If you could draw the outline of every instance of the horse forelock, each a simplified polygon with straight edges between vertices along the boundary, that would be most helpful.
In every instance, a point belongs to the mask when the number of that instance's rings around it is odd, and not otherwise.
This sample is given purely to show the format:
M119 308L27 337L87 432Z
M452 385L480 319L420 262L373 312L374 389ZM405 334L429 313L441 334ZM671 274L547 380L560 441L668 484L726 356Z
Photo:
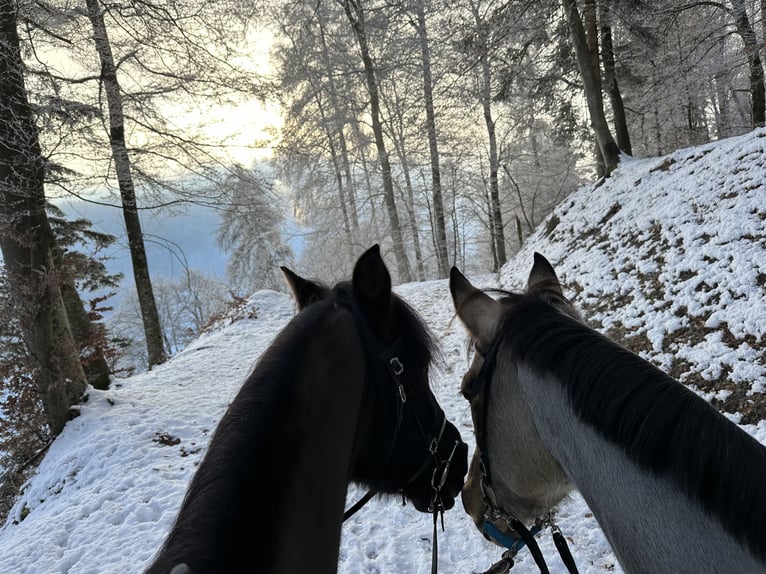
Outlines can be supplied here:
M436 338L419 314L407 303L394 294L392 302L399 327L400 336L407 343L402 346L414 363L425 366L441 363L442 359Z
M541 376L551 377L564 387L574 413L608 440L622 448L628 456L647 471L668 477L693 500L718 519L732 534L745 541L755 555L766 561L766 546L763 541L766 522L766 448L698 396L655 366L577 320L535 294L514 295L508 302L508 309L498 333L503 339L503 351Z
M333 290L335 304L346 306L354 313L358 321L366 322L368 329L364 327L360 328L360 336L368 354L373 355L383 349L389 350L395 348L405 366L405 373L410 365L424 367L440 363L441 357L437 340L417 311L397 295L392 293L390 301L390 308L376 310L362 309L354 300L353 290L349 281L337 284Z

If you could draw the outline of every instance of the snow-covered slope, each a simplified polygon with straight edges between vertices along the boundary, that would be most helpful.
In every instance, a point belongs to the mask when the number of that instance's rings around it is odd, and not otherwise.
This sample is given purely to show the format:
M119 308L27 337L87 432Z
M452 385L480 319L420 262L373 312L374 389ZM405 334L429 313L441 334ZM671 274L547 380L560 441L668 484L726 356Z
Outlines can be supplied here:
M519 254L496 276L469 277L477 286L521 288L537 250L550 259L591 322L689 383L696 385L702 394L730 410L745 429L766 444L764 408L766 321L766 130L651 160L624 160L613 176L599 187L584 188L568 198L541 226ZM295 312L291 298L279 292L257 292L237 319L220 325L154 371L116 382L108 392L91 391L79 417L70 422L43 459L36 475L28 482L0 535L0 572L8 574L126 574L142 572L170 526L187 485L217 423L258 356ZM344 526L339 571L345 573L426 573L430 571L431 519L396 500L374 500ZM454 317L446 280L398 286L397 291L420 311L441 341L444 363L433 375L433 388L449 417L472 445L471 416L457 389L468 363L463 328ZM575 495L560 508L559 522L582 573L621 572L599 528L581 497ZM446 531L439 537L440 573L482 572L501 554L478 534L459 504L445 516ZM566 572L548 536L542 536L541 547L554 574ZM538 572L528 553L521 554L512 572ZM364 491L352 486L348 499L355 501Z
M766 417L766 284L766 130L760 129L749 134L699 147L680 150L664 158L638 160L624 159L615 173L600 186L584 188L567 198L530 238L520 253L501 272L501 284L512 285L525 277L533 251L539 251L551 260L592 323L686 383L694 386L719 407L742 416L742 422L756 423Z

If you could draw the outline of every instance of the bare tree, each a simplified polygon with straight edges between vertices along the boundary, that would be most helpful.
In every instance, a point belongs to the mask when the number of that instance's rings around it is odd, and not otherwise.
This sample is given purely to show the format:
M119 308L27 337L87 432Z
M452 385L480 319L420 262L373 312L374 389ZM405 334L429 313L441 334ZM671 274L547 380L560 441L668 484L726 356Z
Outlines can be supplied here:
M163 345L161 325L153 292L133 181L130 160L126 143L124 115L120 85L102 10L97 0L86 0L88 16L93 28L93 39L101 65L101 81L107 96L109 123L109 139L119 187L135 283L141 309L148 355L148 364L150 369L166 360L167 355Z
M490 23L481 15L479 1L469 0L469 5L475 27L472 36L471 44L472 50L478 59L480 74L479 86L480 99L488 138L489 184L489 203L490 229L493 255L495 262L494 268L498 269L507 262L505 235L498 180L498 174L500 166L496 130L496 122L493 117L492 108L493 95L492 90L492 74L490 36Z
M632 155L632 148L622 95L618 84L612 35L611 12L611 0L599 0L599 6L600 34L604 72L604 87L609 96L614 120L615 132L618 146L625 154Z
M397 269L398 281L403 282L412 281L407 254L405 250L395 198L393 182L388 152L386 148L381 120L380 100L374 62L371 55L367 37L368 31L366 19L366 13L361 0L337 0L342 6L356 37L361 55L369 98L370 112L372 127L382 173L384 199L388 214Z
M0 5L0 244L15 306L20 316L20 328L29 351L39 371L38 385L49 427L54 436L60 432L69 418L69 407L79 401L86 387L86 377L79 359L79 351L72 335L62 296L54 255L54 237L45 210L44 175L45 165L39 144L37 130L27 98L17 28L17 15L15 1L1 0Z
M619 161L619 148L612 135L605 116L601 86L600 69L597 58L594 62L594 56L589 45L584 24L575 0L561 0L563 5L566 15L587 101L591 124L594 132L600 154L604 161L606 173L611 172L617 165ZM586 0L587 4L595 0ZM595 34L591 34L591 38L595 38Z
M230 253L227 275L245 297L258 289L280 289L284 284L284 279L279 270L280 266L290 262L292 255L290 248L283 239L281 234L284 217L279 199L272 189L253 171L238 166L235 173L229 179L227 187L228 196L221 220L218 236L219 243Z
M433 84L429 40L426 25L425 0L415 0L414 7L416 17L414 22L421 54L424 99L426 115L426 131L428 139L432 179L433 217L433 228L438 266L439 277L447 277L449 270L443 199L442 194L441 178L433 92Z
M764 84L764 69L759 52L759 48L755 32L748 16L744 0L730 0L735 27L743 42L748 63L750 83L750 90L752 121L754 126L763 126L766 119L766 88Z

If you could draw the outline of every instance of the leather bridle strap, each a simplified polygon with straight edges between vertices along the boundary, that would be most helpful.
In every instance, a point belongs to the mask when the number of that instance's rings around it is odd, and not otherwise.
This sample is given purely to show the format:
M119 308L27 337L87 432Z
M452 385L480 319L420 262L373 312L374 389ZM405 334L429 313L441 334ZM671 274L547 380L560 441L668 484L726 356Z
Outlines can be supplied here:
M365 495L348 509L344 512L343 517L344 522L359 511L370 500L379 492L375 489L370 489Z
M495 496L487 497L487 493L492 491L492 481L486 443L491 381L503 335L495 339L485 355L477 346L476 350L484 359L475 383L463 394L470 403L483 391L482 419L476 431L477 447L480 453L480 466L482 474L482 491L486 501L497 512ZM550 574L535 536L542 529L536 524L531 531L515 517L507 515L507 523L520 537L513 540L485 519L484 531L495 529L489 534L508 549L501 560L486 572L508 572L513 565L513 559L518 551L526 544L542 574ZM570 574L578 574L577 567L561 530L548 518L553 534L554 543Z
M434 491L434 498L431 507L433 515L432 559L431 570L431 574L437 574L438 570L438 530L437 526L438 516L441 515L442 525L442 531L444 531L444 509L441 500L440 493L447 479L452 461L459 445L459 441L456 441L447 460L443 462L442 468L442 461L437 461L432 477L431 484ZM432 453L436 458L438 451L438 442L436 442L436 450ZM444 426L442 424L442 432Z
M437 522L438 511L434 508L433 517L433 525L432 548L432 552L431 573L436 574L438 570L438 543L437 539L438 535Z
M576 564L563 534L557 526L553 526L553 540L562 560L571 574L578 574L578 572Z
M541 574L549 574L549 572L542 553L533 534L527 529L525 525L515 518L513 518L510 524L511 528L516 531L529 549L537 565L540 570Z

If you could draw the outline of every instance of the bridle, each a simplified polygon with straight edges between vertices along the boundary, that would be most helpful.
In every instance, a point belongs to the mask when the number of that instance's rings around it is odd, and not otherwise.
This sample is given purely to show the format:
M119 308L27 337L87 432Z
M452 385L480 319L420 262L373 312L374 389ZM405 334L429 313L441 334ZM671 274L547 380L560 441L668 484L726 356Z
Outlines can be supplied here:
M403 379L405 368L398 348L402 339L396 340L390 348L383 348L369 327L353 295L349 301L342 300L338 303L349 309L354 315L361 339L377 349L376 354L386 366L389 377L394 384L397 418L390 447L382 468L386 468L390 463L399 435L405 412L411 412L425 442L428 452L420 466L406 482L407 486L418 480L432 464L433 470L430 483L432 491L431 502L427 511L433 514L432 573L436 574L438 561L437 532L438 517L441 516L442 531L444 528L443 516L445 509L442 501L441 492L448 478L451 465L460 444L459 440L455 441L448 457L443 460L440 455L440 446L447 423L446 413L437 405L438 412L432 429L426 431L415 409L407 409L407 394ZM343 518L344 522L358 511L379 492L375 489L370 489L361 499L344 512Z
M439 407L440 417L437 417L436 422L441 418L438 434L426 433L420 419L413 410L412 414L428 446L428 453L419 468L409 479L406 484L411 484L421 476L432 463L434 468L431 479L432 497L428 511L433 514L432 574L436 574L438 565L438 517L441 516L442 532L444 528L443 514L445 509L441 497L441 491L447 480L452 462L460 442L456 440L446 461L439 456L439 447L447 422L446 413ZM400 378L404 371L404 366L397 355L391 355L387 363L391 377L396 384L397 404L397 421L391 446L385 463L384 468L389 464L398 436L404 414L407 397L404 386ZM379 492L371 488L360 500L343 513L343 522L351 517Z
M491 566L484 574L507 574L514 565L514 558L524 547L528 547L541 573L550 574L547 565L535 537L540 532L547 528L551 529L554 543L570 574L578 574L577 568L564 536L554 520L553 510L535 520L535 524L529 529L517 518L499 505L492 484L492 477L487 448L487 424L489 408L490 387L497 359L497 354L503 339L502 333L495 339L486 353L481 350L477 344L473 345L476 351L484 359L476 379L470 387L464 390L463 395L472 405L477 396L483 392L482 411L480 423L475 430L477 448L480 454L479 466L481 474L480 484L483 504L485 509L482 526L483 534L506 548L500 560Z

